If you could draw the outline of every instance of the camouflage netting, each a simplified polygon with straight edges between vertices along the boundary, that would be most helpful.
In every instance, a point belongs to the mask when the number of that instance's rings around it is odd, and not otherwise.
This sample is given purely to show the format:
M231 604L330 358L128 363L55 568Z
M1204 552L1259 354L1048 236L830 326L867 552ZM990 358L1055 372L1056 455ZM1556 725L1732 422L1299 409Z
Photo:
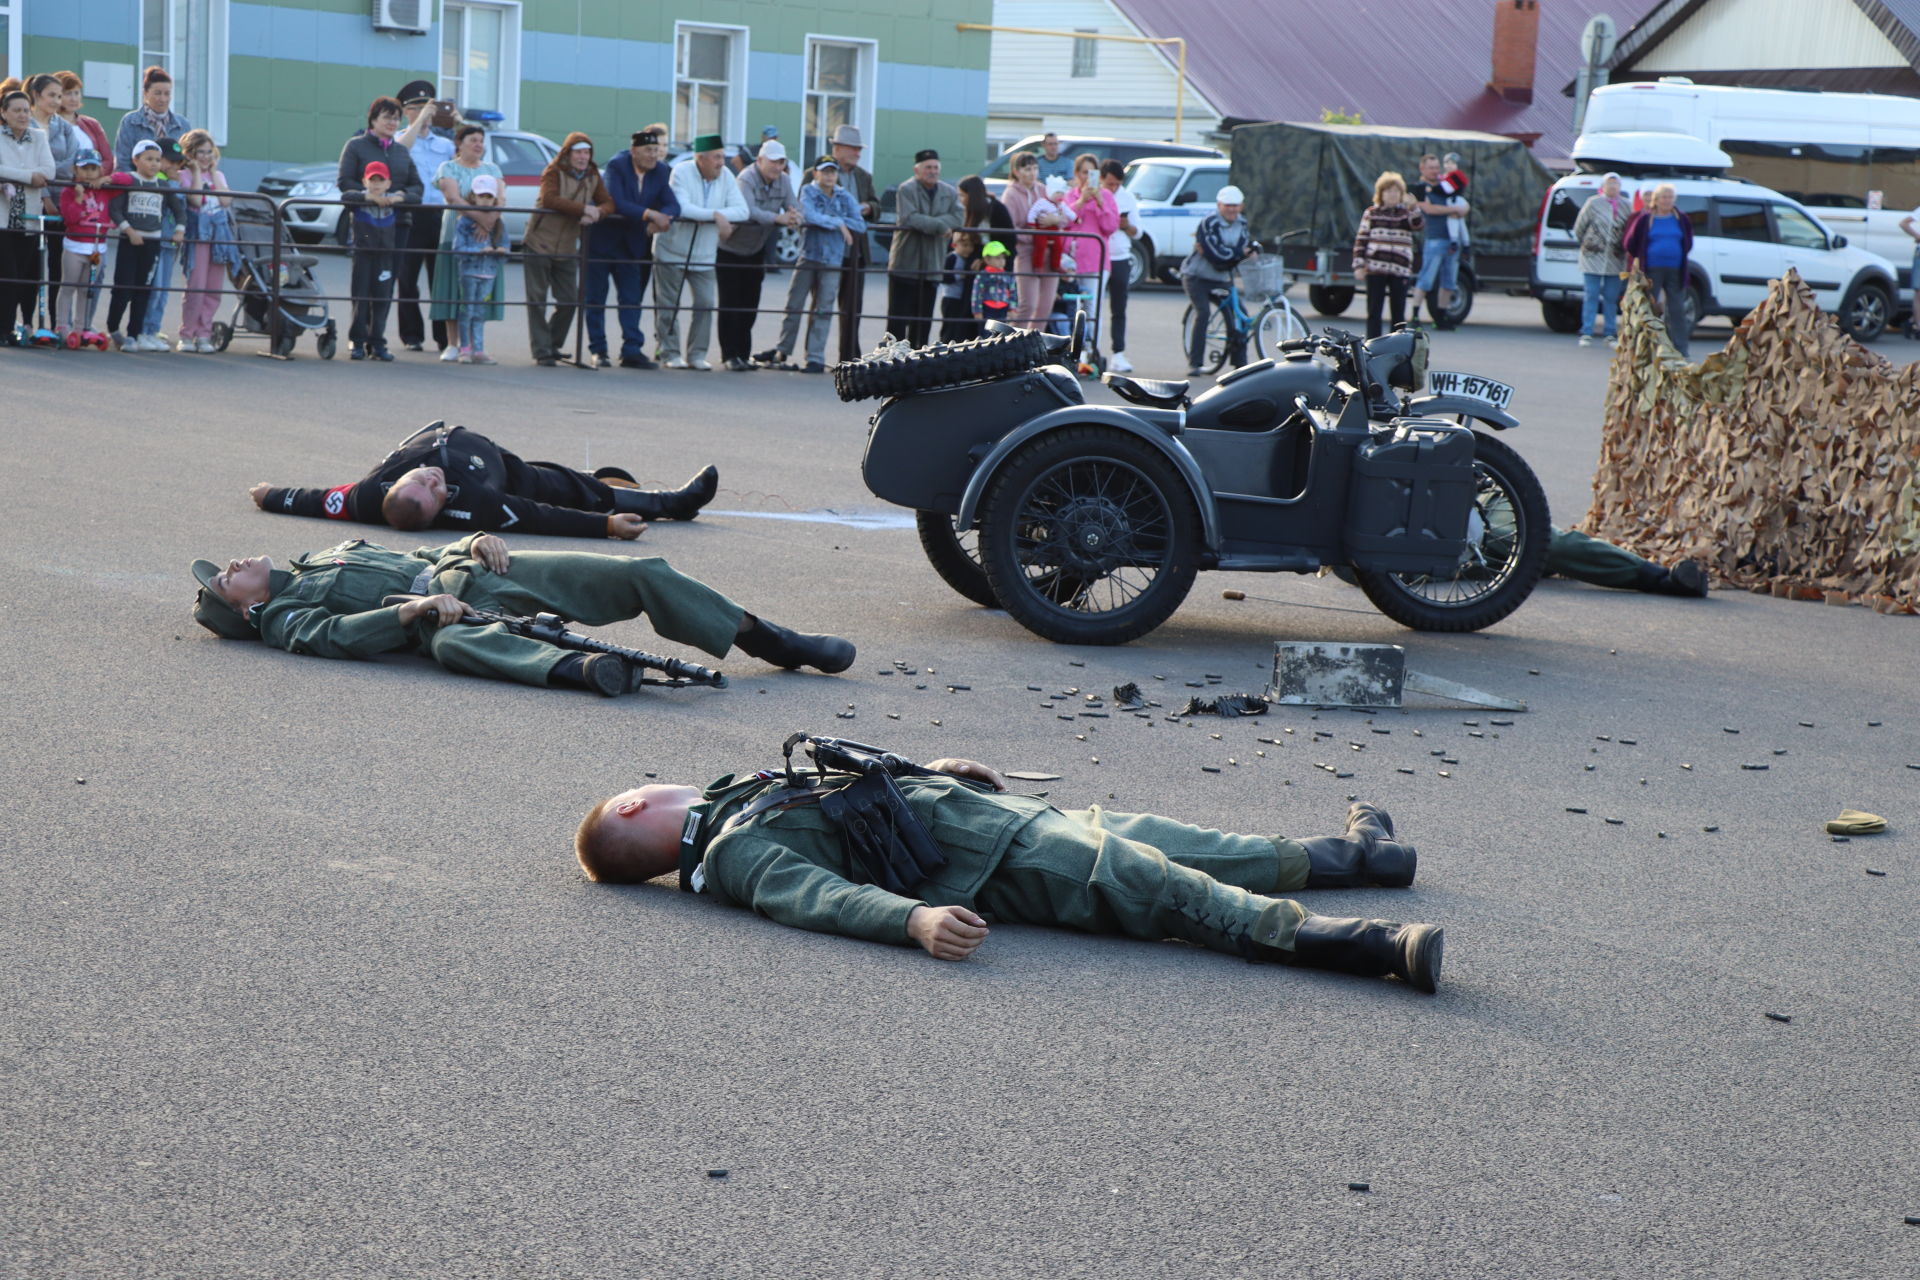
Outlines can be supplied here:
M1622 302L1620 349L1613 362L1594 500L1582 528L1661 563L1694 556L1725 582L1786 597L1868 605L1882 612L1915 613L1920 604L1920 365L1897 367L1846 337L1792 270L1741 323L1726 349L1693 366L1680 357L1652 309L1644 278L1635 273Z

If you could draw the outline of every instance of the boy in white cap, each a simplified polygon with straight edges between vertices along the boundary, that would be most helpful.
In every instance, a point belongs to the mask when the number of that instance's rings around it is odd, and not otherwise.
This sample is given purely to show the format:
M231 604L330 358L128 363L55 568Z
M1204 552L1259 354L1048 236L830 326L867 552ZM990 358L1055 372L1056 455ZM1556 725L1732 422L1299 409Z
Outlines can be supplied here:
M459 215L453 239L453 249L458 267L460 298L458 313L459 363L492 365L497 362L484 351L484 326L494 282L507 249L504 227L499 214L480 208ZM499 198L499 181L488 173L474 178L467 202L476 206L496 206Z

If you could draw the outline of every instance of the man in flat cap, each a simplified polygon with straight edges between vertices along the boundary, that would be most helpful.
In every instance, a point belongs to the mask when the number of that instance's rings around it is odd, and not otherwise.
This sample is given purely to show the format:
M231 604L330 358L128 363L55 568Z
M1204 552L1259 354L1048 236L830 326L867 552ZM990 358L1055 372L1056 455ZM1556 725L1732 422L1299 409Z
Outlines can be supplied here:
M657 338L662 359L668 368L707 371L712 367L707 358L716 303L715 260L719 243L731 236L735 224L746 222L750 212L733 174L726 168L724 143L718 133L694 137L691 156L672 166L670 181L680 210L677 219L656 239L654 281ZM677 311L683 283L691 287L693 306L683 351Z
M839 316L839 359L843 361L858 359L864 353L859 334L866 274L871 258L867 236L863 233L854 237L843 260L838 294ZM880 213L878 199L871 173L859 164L865 149L860 129L850 125L837 127L832 137L831 154L839 168L838 186L853 195L862 221L870 228Z
M915 155L914 176L897 187L896 226L889 253L888 330L917 347L927 344L941 275L951 233L965 225L965 213L956 187L940 180L941 162L936 150L924 148Z
M623 368L651 369L655 363L646 355L642 313L652 269L651 250L654 235L665 231L680 211L663 158L666 134L665 125L652 125L631 135L630 149L611 158L603 170L603 183L614 208L614 215L596 220L588 234L589 255L584 286L584 325L594 366L610 366L604 310L610 279L619 300L619 322L622 335L619 362Z

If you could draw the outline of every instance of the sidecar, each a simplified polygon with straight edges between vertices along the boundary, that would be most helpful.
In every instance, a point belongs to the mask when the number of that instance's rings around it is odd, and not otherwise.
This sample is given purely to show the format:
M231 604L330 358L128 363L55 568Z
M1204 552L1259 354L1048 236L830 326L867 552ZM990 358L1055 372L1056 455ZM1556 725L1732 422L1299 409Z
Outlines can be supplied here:
M1061 364L1074 340L1005 332L981 340L839 367L841 393L890 394L871 421L862 475L877 497L915 510L923 548L944 580L975 603L1003 608L1025 627L1055 642L1121 644L1155 629L1181 604L1200 569L1310 573L1329 566L1347 568L1381 611L1418 630L1474 630L1503 618L1524 600L1541 574L1548 536L1546 499L1530 470L1510 448L1467 425L1466 405L1430 398L1407 405L1362 374L1350 381L1311 344L1235 371L1189 401L1187 385L1107 375L1103 380L1123 404L1088 404L1077 379ZM1373 364L1405 391L1424 381L1425 335L1408 331L1377 341Z

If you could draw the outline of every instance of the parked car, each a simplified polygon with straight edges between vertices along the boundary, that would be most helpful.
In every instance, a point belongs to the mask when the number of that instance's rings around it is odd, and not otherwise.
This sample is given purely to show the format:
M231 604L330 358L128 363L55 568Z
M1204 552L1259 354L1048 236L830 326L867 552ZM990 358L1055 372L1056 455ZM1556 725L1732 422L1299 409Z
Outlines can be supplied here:
M540 134L499 129L488 134L488 158L501 169L508 211L504 219L511 242L517 248L523 238L530 210L537 195L540 174L559 149L557 144ZM279 199L303 197L336 201L342 197L336 181L338 169L336 161L280 168L269 172L259 185L261 193ZM349 223L343 216L344 207L336 204L288 205L285 212L290 233L297 242L345 244Z
M1208 160L1225 163L1224 153L1212 148L1173 143L1093 137L1064 137L1060 138L1060 154L1071 158L1089 152L1103 159L1117 159L1126 165L1144 156L1165 156L1183 160ZM1009 177L1012 156L1023 149L1041 156L1043 135L1032 135L1011 145L978 173L993 194L998 195ZM880 256L884 257L891 240L891 225L895 220L896 182L881 188L879 194L880 211L871 233ZM1136 264L1134 280L1142 279L1141 269Z
M1860 342L1873 342L1883 334L1900 309L1899 272L1886 258L1849 243L1802 205L1773 190L1740 179L1679 175L1670 168L1615 159L1581 159L1583 167L1604 163L1622 176L1622 198L1644 204L1657 184L1669 181L1676 189L1676 206L1690 216L1695 238L1689 261L1688 330L1707 314L1740 319L1766 296L1770 283L1792 266L1812 290L1822 309L1835 313L1843 330ZM1579 248L1571 232L1581 206L1600 188L1600 172L1580 172L1556 181L1542 207L1531 290L1540 299L1544 322L1557 333L1578 331L1583 280L1578 268ZM1676 140L1668 134L1660 140L1671 148ZM1685 138L1698 149L1706 144Z
M1170 284L1178 281L1180 264L1192 249L1196 230L1206 215L1214 211L1217 192L1229 183L1230 166L1224 158L1199 158L1176 155L1159 155L1133 160L1127 167L1126 186L1140 204L1134 219L1142 234L1134 240L1133 283L1156 277Z

